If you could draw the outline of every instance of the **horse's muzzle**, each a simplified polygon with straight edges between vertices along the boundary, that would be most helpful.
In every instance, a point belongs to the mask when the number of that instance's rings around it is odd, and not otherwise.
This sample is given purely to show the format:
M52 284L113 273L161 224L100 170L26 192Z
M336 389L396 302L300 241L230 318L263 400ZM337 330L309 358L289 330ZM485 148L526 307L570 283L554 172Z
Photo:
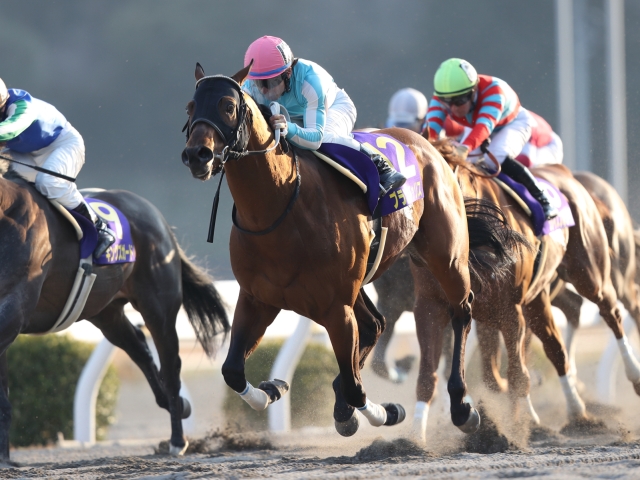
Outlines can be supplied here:
M207 177L211 171L211 163L214 157L213 151L209 148L204 146L199 146L195 147L186 147L182 153L182 161L191 171L194 177L200 178Z

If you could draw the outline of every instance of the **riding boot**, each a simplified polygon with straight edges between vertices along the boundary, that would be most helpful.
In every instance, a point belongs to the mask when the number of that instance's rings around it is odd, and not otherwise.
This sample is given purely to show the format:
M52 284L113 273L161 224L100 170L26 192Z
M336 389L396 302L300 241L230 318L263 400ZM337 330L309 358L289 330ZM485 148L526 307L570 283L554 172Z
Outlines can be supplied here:
M96 214L93 210L84 200L79 206L74 209L74 211L91 221L95 225L98 235L98 241L93 253L94 258L99 258L115 241L115 234L101 218L100 216Z
M559 212L551 203L548 196L544 190L540 187L535 178L529 169L519 162L507 156L501 166L502 172L514 180L522 184L541 205L547 219L551 219L557 216Z
M378 171L380 179L380 195L381 197L385 195L390 191L400 188L406 181L406 177L394 169L393 167L383 156L367 147L365 145L361 145L360 150L369 157L376 167Z

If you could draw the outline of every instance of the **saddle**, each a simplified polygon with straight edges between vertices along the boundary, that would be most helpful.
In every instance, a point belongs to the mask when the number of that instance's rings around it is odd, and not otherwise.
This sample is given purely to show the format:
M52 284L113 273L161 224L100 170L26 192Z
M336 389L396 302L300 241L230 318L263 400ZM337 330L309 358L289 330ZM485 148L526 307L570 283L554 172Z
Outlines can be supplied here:
M74 229L79 242L80 260L73 286L64 308L58 319L48 333L58 332L67 328L77 320L83 310L97 276L93 271L93 264L104 265L134 262L136 257L135 247L132 240L129 221L120 210L104 201L86 196L86 194L95 193L99 189L88 189L80 191L94 210L109 226L116 234L116 242L110 247L97 259L92 256L97 243L98 237L95 225L83 216L72 210L67 209L54 200L50 200L53 206L70 222Z
M354 182L364 193L371 213L372 225L370 233L370 251L363 285L367 284L376 272L380 262L386 241L387 227L382 227L381 217L385 216L409 206L417 200L424 198L424 193L419 172L417 159L408 147L389 135L369 132L354 132L353 136L360 144L365 144L381 155L408 179L402 187L379 198L379 173L369 157L360 151L345 145L333 143L323 143L314 154L320 159Z

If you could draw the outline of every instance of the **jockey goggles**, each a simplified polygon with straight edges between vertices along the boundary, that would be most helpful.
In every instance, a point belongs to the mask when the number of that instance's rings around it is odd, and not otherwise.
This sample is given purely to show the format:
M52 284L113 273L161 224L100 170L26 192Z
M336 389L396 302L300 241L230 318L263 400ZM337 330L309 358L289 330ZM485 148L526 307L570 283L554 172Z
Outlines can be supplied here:
M439 101L447 105L461 106L472 100L473 94L473 90L463 94L451 97L438 97Z
M278 76L266 79L258 79L254 80L260 88L264 88L270 90L276 87L281 84L284 80L282 75L278 75Z

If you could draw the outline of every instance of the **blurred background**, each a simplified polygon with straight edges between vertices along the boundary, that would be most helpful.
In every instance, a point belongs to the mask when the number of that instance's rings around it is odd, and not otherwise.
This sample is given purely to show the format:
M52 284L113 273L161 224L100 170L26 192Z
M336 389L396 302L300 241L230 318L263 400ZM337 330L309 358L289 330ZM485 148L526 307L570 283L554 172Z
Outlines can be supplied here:
M87 149L86 164L78 180L79 186L127 189L146 197L162 211L188 253L197 255L219 279L232 279L228 255L231 201L228 191L223 194L214 246L205 242L215 182L199 183L179 161L185 138L181 131L186 119L184 107L193 94L195 62L200 62L208 74L233 74L242 67L244 53L251 41L265 34L280 36L289 44L295 55L321 64L353 99L358 110L357 127L380 126L385 122L389 97L398 89L411 86L430 96L434 72L441 61L453 56L468 59L480 73L501 77L514 87L524 106L543 116L560 134L555 1L515 2L508 0L445 0L391 2L384 0L326 0L322 2L277 0L232 2L194 0L187 2L153 0L88 2L80 0L49 1L31 0L3 0L0 19L1 65L0 75L9 87L21 88L55 105L84 136ZM580 124L576 143L579 165L606 177L608 160L604 0L559 0L573 5L577 94L576 109ZM640 205L638 170L640 137L633 134L640 125L640 90L635 80L640 76L640 28L640 2L625 2L626 87L628 120L629 204L633 215Z

